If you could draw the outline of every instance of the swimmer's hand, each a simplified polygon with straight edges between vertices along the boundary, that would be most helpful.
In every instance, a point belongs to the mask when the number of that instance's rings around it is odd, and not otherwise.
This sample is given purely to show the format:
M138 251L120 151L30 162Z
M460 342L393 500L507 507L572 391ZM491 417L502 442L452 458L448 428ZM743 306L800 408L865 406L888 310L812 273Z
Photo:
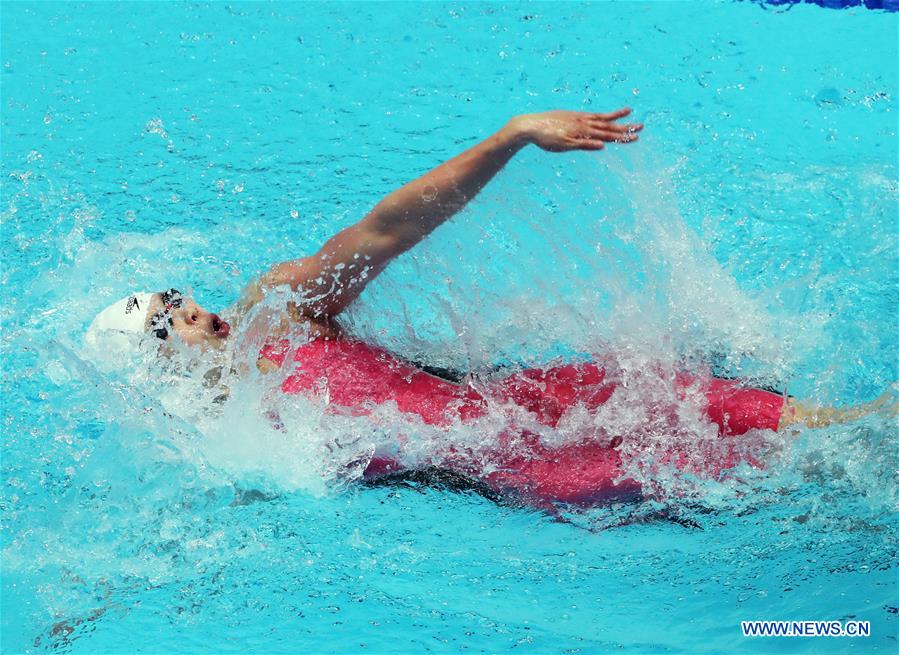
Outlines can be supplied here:
M575 150L602 150L606 143L628 143L638 140L638 133L644 126L639 123L620 123L616 121L631 114L630 108L623 108L609 113L593 113L559 110L518 116L512 119L507 127L516 133L525 142L534 144L547 151L560 152Z

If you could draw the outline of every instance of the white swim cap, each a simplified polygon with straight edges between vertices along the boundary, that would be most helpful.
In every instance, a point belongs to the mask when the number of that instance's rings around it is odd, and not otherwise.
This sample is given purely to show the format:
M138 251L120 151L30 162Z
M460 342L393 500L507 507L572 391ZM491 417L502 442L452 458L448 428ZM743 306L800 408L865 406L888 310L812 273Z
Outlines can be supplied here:
M153 293L147 292L141 292L128 295L104 309L94 318L85 335L85 342L90 346L95 348L108 346L119 349L130 349L136 338L146 333L146 323L149 308Z

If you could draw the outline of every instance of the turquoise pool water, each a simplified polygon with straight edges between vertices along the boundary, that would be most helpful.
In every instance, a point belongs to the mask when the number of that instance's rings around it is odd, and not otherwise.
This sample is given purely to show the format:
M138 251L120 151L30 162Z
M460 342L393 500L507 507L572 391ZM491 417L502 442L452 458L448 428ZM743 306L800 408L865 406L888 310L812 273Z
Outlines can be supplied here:
M638 362L657 357L709 365L826 405L869 401L897 380L897 15L872 10L724 3L457 4L7 3L2 4L2 411L2 652L686 652L895 652L897 639L897 432L894 420L880 416L785 437L764 470L740 469L718 481L687 480L661 467L656 500L564 513L569 522L469 495L428 488L367 488L340 480L341 463L319 446L367 429L339 422L313 407L293 407L290 439L275 434L259 413L266 383L245 380L222 410L210 412L189 381L108 375L102 356L87 356L81 338L96 309L136 288L189 287L205 307L224 308L246 282L274 262L308 253L337 229L361 217L385 193L496 130L513 114L557 107L600 111L627 104L647 126L639 145L593 154L522 153L466 211L396 263L370 287L345 319L353 331L408 356L457 367L540 360L603 347L616 348ZM870 638L745 639L741 619L870 620Z

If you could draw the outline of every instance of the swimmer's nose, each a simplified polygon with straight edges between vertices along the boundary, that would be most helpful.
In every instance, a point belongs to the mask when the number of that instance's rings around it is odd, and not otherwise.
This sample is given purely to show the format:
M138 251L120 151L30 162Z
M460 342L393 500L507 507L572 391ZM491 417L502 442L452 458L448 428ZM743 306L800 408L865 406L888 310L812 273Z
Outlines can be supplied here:
M230 327L228 323L224 321L216 314L211 314L212 324L212 328L217 337L224 338L228 336L230 332Z

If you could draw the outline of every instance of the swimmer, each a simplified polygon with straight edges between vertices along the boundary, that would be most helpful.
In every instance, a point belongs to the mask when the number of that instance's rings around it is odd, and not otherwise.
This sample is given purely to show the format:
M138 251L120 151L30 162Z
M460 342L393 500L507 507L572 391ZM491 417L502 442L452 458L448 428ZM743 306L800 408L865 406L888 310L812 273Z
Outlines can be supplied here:
M530 144L549 152L600 151L609 144L631 144L638 140L643 124L625 121L632 111L626 107L609 113L588 113L563 110L517 116L492 136L386 196L361 221L335 234L313 255L278 263L246 288L239 301L222 315L209 312L175 290L131 294L100 313L88 330L87 341L97 345L139 334L143 338L171 344L174 339L201 349L220 349L240 330L269 329L271 317L261 326L245 325L251 309L275 289L288 288L292 295L275 321L283 328L268 335L268 344L261 351L256 365L264 374L282 366L291 344L282 341L291 326L303 325L311 340L291 353L299 368L281 386L285 393L309 393L321 376L329 377L331 403L353 407L394 400L401 411L417 414L427 423L440 424L455 418L477 417L486 399L472 388L435 378L384 352L353 339L340 327L339 316L392 260L416 245L473 199L516 153ZM887 401L852 409L820 408L756 389L741 388L738 382L707 380L700 383L709 400L708 415L724 435L741 434L752 428L783 430L799 424L817 427L854 420ZM578 368L560 367L546 371L527 371L499 383L493 391L534 413L543 424L552 425L573 401L599 406L615 389L600 367L589 365ZM598 467L608 464L608 452L596 453ZM571 454L589 462L591 457L580 451ZM683 385L696 383L691 376Z

